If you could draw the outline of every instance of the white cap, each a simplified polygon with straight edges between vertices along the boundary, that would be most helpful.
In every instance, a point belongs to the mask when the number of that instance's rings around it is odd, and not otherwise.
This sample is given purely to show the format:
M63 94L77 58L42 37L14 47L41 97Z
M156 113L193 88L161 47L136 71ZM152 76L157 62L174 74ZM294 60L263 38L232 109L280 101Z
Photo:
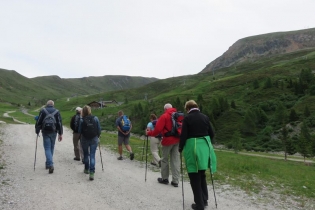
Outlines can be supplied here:
M76 109L75 110L80 112L82 109L81 107L76 107Z

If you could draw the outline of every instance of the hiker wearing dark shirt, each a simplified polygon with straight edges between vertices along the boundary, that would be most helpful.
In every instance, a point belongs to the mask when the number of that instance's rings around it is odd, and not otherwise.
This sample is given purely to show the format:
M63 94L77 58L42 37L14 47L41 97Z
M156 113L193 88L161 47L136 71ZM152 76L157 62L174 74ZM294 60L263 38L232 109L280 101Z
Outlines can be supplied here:
M45 148L46 164L45 162L46 168L47 169L49 169L49 174L53 173L54 169L53 157L55 144L55 142L58 132L58 141L62 141L62 136L63 132L62 121L60 114L58 110L54 108L54 101L51 100L47 101L46 107L42 109L39 113L39 115L35 125L35 131L38 136L40 131L42 131L44 150ZM53 117L55 122L53 123L46 123L46 116L51 115L49 114L53 114Z
M81 143L84 154L84 172L85 174L89 174L89 178L91 181L94 180L95 168L95 155L97 147L99 142L99 138L101 134L101 129L99 119L95 116L92 115L91 111L91 107L85 105L82 110L81 113L82 119L81 117L78 131L80 135Z
M186 102L185 107L186 112L187 111L188 115L184 118L182 126L182 132L180 137L179 152L183 153L188 174L190 182L194 197L194 203L191 207L194 209L203 210L208 204L208 192L205 171L211 167L211 171L212 173L216 172L216 159L213 148L212 144L214 141L214 132L208 117L201 113L196 102L192 100Z
M73 132L73 138L74 156L75 154L74 160L79 161L80 161L80 157L83 163L84 162L82 146L81 145L80 139L80 135L78 132L79 125L81 116L81 112L82 108L78 107L75 109L76 113L73 117L72 117L70 122L70 126Z

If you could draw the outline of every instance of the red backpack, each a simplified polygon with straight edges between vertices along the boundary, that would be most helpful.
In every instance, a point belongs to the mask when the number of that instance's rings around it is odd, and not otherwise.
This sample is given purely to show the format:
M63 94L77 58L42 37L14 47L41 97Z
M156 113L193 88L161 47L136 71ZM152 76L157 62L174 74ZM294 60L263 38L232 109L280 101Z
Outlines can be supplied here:
M179 111L175 112L174 111L171 115L172 125L172 129L164 134L164 136L168 137L169 136L174 136L179 137L181 134L182 126L182 122L184 118L184 113ZM168 130L167 127L166 130Z

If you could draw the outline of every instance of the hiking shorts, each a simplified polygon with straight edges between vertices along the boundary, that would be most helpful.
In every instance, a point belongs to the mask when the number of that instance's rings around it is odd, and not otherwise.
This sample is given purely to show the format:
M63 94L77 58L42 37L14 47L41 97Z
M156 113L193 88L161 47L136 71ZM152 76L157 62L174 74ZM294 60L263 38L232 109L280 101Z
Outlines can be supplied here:
M121 146L122 144L127 145L129 145L129 136L118 136L118 145Z

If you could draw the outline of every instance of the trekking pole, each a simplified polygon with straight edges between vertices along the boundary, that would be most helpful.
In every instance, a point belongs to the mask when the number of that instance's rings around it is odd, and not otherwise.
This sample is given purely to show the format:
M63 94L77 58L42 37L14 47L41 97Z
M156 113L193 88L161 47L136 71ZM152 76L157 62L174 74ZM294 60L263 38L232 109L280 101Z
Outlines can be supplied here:
M99 141L99 145L100 155L102 167L102 171L104 171L102 159L101 150L100 143Z
M142 162L143 160L144 152L145 144L145 140L144 138L143 144L142 157Z
M211 178L213 189L215 201L216 208L217 208L217 204L215 191L213 179L211 167L211 164L210 166L210 172ZM211 160L210 161L211 163Z
M145 177L145 181L146 183L147 175L147 162L148 154L147 156L148 148L148 137L147 135L146 149L146 164Z
M184 193L183 178L183 173L182 158L182 153L180 153L180 157L181 167L181 172L182 186L182 191L183 205L183 210L184 210Z
M38 136L39 136L37 133L36 142L35 153L34 166L34 170L35 172L36 158L37 148Z

